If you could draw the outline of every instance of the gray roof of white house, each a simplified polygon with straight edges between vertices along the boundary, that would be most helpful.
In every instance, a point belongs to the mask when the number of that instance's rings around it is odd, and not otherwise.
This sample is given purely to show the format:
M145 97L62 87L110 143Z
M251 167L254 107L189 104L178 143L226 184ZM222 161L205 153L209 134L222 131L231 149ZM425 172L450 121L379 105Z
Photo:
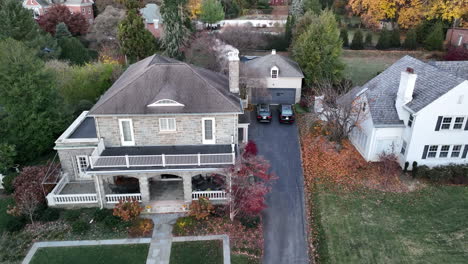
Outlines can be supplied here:
M161 15L160 12L160 8L157 4L151 3L147 4L146 4L145 8L140 9L140 12L145 20L145 23L154 23L155 18L156 19L159 20L159 23L162 23L163 20Z
M410 109L416 113L467 79L452 74L460 71L454 66L457 64L451 64L453 69L449 71L446 67L436 67L409 56L404 56L384 71L362 86L363 89L368 88L365 92L367 98L372 118L375 125L399 125L403 122L399 119L395 104L401 76L401 72L406 70L407 67L413 68L417 77L413 96L413 100L405 105ZM467 62L465 62L460 64L463 68ZM441 62L439 65L445 64Z
M131 65L97 102L90 111L88 115L128 115L151 114L176 114L191 113L195 114L210 113L242 113L242 107L238 95L230 92L228 78L221 74L156 54ZM171 99L184 106L147 106L161 99Z
M450 73L453 75L457 76L466 80L468 80L468 61L430 61L429 64L438 68L442 70Z
M257 70L262 77L270 77L271 73L271 68L274 66L278 67L279 71L279 77L298 77L303 78L304 76L297 62L294 61L288 58L278 54L270 54L265 56L254 58L244 62L244 64L250 68Z

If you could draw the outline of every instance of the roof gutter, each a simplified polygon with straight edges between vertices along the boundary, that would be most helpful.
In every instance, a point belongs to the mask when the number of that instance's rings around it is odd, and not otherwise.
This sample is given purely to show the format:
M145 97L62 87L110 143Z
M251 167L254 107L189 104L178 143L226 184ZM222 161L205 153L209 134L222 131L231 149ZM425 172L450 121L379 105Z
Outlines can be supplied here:
M217 171L223 168L192 168L182 169L178 168L180 169L160 169L140 170L124 170L104 171L86 171L86 174L102 175L115 174L123 174L121 173L128 174L149 173L154 172L163 172L184 171Z
M193 115L191 116L200 115L224 115L239 114L243 114L243 110L238 112L231 112L219 113L221 112L213 113L170 113L150 114L90 114L87 116L94 117L107 117L120 116L124 117L139 116L159 116L178 115Z
M395 128L402 127L406 127L405 124L401 123L403 124L382 124L374 125L375 128L388 128L397 127Z

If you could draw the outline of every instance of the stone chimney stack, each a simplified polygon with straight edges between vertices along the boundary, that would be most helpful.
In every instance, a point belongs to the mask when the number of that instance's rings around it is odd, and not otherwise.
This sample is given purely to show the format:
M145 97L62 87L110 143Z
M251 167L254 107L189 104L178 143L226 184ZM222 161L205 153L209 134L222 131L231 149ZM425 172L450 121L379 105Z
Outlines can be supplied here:
M233 51L229 51L228 53L229 73L229 89L231 93L239 93L239 52L240 51L237 50Z
M407 70L401 72L399 87L395 104L398 113L401 119L402 115L402 107L413 100L413 94L415 87L416 80L418 75L414 73L414 69L409 67L405 69Z

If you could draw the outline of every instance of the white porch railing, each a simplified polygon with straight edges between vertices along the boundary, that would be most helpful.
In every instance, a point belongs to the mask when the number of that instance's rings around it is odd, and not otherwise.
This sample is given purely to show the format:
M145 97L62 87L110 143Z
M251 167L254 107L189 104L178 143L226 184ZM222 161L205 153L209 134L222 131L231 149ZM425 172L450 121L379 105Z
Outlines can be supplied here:
M63 189L69 182L69 178L67 174L63 174L61 179L50 193L46 196L47 202L49 206L68 204L83 204L96 203L98 202L96 193L84 194L59 194Z
M132 199L136 199L139 202L143 201L142 200L141 193L132 193L128 194L111 194L105 195L105 197L106 203L113 204L117 204L120 200L124 200L127 201Z
M218 153L216 154L195 154L167 155L163 154L161 155L149 155L131 156L127 155L123 156L90 156L89 159L91 168L116 168L120 167L124 168L141 167L147 167L158 166L162 167L175 166L192 166L215 165L227 165L235 163L235 153Z
M208 200L225 200L227 199L227 195L225 191L195 191L197 192L192 192L192 200L197 200L201 197L206 197L210 199Z

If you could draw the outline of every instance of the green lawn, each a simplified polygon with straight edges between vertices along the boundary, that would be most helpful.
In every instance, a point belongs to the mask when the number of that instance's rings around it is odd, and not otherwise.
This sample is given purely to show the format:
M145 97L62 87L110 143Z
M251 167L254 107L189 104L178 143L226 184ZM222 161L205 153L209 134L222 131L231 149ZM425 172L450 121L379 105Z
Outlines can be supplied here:
M0 198L0 234L5 231L6 225L8 221L8 220L13 218L12 216L6 213L6 211L8 207L9 204L13 204L13 199L11 198Z
M468 257L468 187L445 186L443 187L427 187L421 191L403 194L391 194L378 192L346 194L338 194L332 191L319 191L315 197L316 213L319 217L319 244L318 249L321 256L321 263L344 263L348 264L357 263L361 264L366 263L467 263Z
M208 241L200 241L178 242L173 242L171 250L170 264L216 264L223 263L223 259L222 240L210 240Z
M133 244L131 245L116 245L69 247L60 247L42 248L37 251L30 263L33 264L61 264L65 263L70 264L126 264L130 263L135 264L142 264L146 263L147 256L149 248L149 244Z
M242 255L231 255L231 264L259 264L260 262L259 260L253 259L249 257Z

